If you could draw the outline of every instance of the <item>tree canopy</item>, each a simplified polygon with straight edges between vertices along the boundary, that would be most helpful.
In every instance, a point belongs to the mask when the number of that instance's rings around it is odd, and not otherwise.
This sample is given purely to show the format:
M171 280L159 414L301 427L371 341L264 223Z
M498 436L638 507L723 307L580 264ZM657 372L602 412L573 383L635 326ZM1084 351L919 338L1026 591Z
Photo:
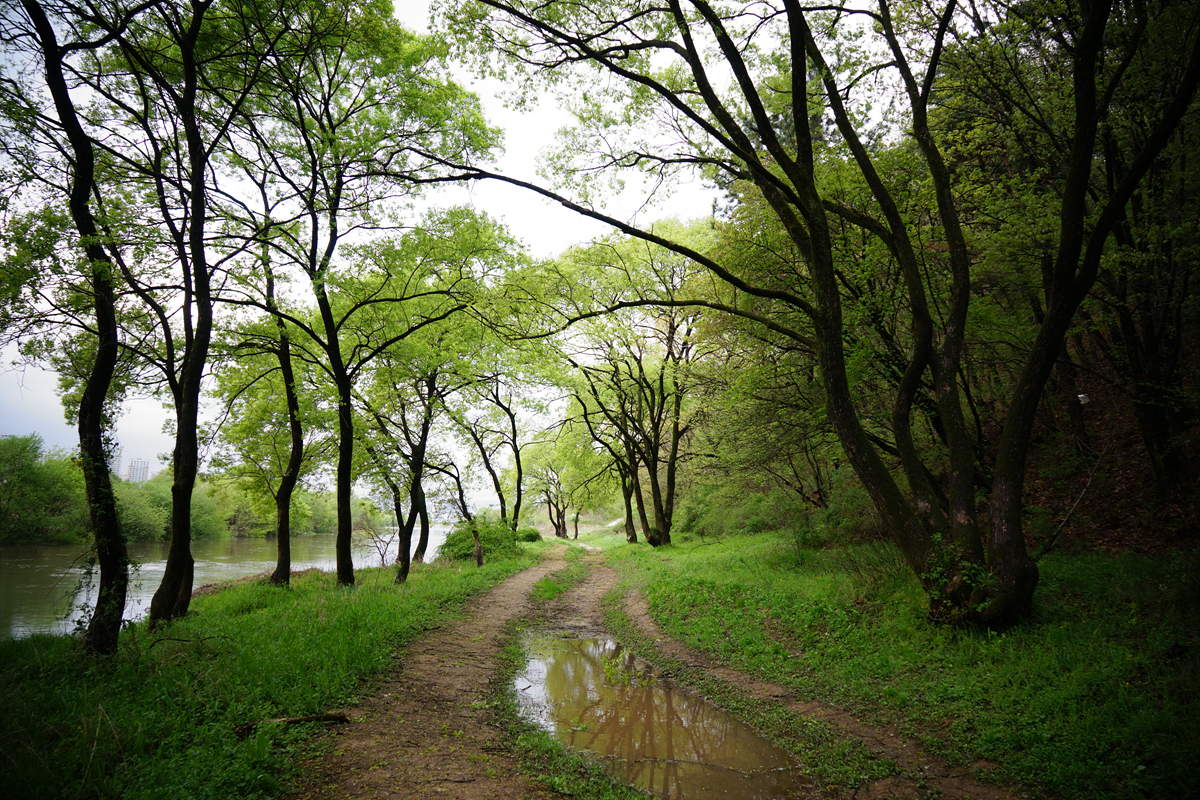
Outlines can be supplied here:
M1196 259L1195 92L1200 82L1200 4L879 2L810 5L794 0L736 5L697 0L574 4L489 0L435 5L434 33L418 36L395 23L388 3L206 2L183 6L22 2L5 8L4 179L17 189L4 217L3 331L33 354L72 356L84 464L105 464L105 412L126 391L155 390L175 408L170 564L151 617L163 621L186 612L191 590L189 539L206 432L198 420L210 384L223 402L214 470L273 495L283 583L292 496L309 474L331 474L337 498L337 582L352 585L353 485L369 484L402 528L401 583L414 531L421 557L435 498L467 520L492 498L510 531L537 507L563 536L570 510L617 507L629 542L670 545L682 499L722 483L780 492L818 516L858 491L926 591L935 618L1004 628L1029 616L1039 576L1027 512L1032 454L1051 437L1072 457L1094 465L1099 453L1083 407L1092 385L1127 397L1160 502L1170 502L1179 474L1194 474L1193 265ZM475 96L454 79L456 58L513 84L515 94L554 91L574 115L544 159L542 180L489 167L501 141ZM492 210L436 206L440 184L504 180L611 226L613 232L544 260L531 259ZM685 176L703 181L722 198L706 220L635 222L605 211L604 199L627 178L655 194ZM102 480L87 490L92 509L118 520ZM116 549L124 534L92 525Z

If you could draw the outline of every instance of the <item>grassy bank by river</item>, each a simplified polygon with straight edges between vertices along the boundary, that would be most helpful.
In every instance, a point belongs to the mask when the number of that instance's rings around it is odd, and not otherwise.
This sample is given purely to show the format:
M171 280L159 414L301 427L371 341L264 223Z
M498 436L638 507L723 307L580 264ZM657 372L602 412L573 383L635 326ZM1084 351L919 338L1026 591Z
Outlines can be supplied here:
M347 703L367 685L364 680L389 666L395 650L456 612L468 598L532 563L528 557L490 563L484 567L417 567L404 587L393 586L391 569L359 569L355 588L338 589L329 574L306 573L295 578L289 590L251 582L193 600L193 614L151 635L139 623L123 634L121 653L110 661L88 662L75 638L42 636L0 642L0 782L5 796L36 798L250 798L276 796L303 751L311 724L265 723L239 735L238 726L258 721L318 714Z
M919 587L887 545L804 550L788 537L770 534L702 540L679 536L675 545L655 550L606 533L583 538L604 548L626 591L641 591L664 631L722 663L789 688L799 700L818 699L846 709L863 722L917 738L934 754L1034 798L1125 800L1200 796L1200 723L1200 559L1194 554L1157 557L1056 554L1044 560L1035 618L1003 634L949 628L928 623ZM305 752L312 724L246 723L319 714L371 689L369 678L392 665L395 650L456 612L465 600L531 563L529 557L475 567L420 567L405 588L391 585L391 570L359 570L357 588L337 589L329 575L304 574L287 591L251 582L194 600L194 614L151 636L138 624L125 633L120 654L109 662L88 662L72 638L45 636L0 643L0 788L15 797L227 798L277 796ZM567 777L577 798L624 795L526 726L497 698L530 769L556 790ZM852 789L886 766L828 736L828 742L791 742L825 785ZM797 729L769 703L739 701L738 687L719 687L684 667L674 672L767 732ZM586 567L575 559L567 569L536 584L533 595L548 602L584 578ZM622 624L615 604L611 617L628 645L654 649ZM513 652L504 668L511 674L521 656Z
M617 536L596 537L627 582L646 594L655 617L669 634L725 664L789 687L799 699L818 699L836 704L865 721L917 738L926 748L953 763L971 766L984 779L1017 784L1030 796L1072 799L1200 797L1200 721L1200 559L1194 554L1157 557L1055 554L1043 560L1035 618L1002 634L932 625L925 616L923 594L889 545L816 550L797 548L791 538L765 534L703 540L682 537L670 548L629 547Z

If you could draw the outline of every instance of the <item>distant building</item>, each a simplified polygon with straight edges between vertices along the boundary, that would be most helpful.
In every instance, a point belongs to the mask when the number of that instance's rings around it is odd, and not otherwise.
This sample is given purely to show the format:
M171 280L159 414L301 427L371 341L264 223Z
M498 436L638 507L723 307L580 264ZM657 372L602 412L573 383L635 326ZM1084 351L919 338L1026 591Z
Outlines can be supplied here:
M123 480L132 483L141 483L150 479L150 463L148 460L135 458L130 460L124 472L121 476Z

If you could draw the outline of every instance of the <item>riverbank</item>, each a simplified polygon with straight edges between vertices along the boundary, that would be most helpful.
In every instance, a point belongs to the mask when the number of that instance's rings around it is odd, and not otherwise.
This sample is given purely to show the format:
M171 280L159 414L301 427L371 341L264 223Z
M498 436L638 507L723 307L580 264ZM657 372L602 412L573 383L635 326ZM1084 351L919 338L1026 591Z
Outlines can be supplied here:
M536 562L537 545L523 557L467 569L452 565L415 565L407 586L394 586L392 569L359 569L355 587L337 588L329 573L308 573L294 578L290 589L252 582L194 599L192 614L150 635L142 624L131 625L122 635L119 655L105 661L87 660L74 637L38 635L0 642L0 783L16 797L214 798L276 798L297 772L297 762L310 750L313 729L330 723L271 722L319 715L352 703L395 661L396 651L456 615L471 598Z
M926 621L921 593L886 545L809 551L770 533L711 541L682 537L670 548L629 547L620 535L596 531L580 541L604 553L576 551L522 573L562 542L529 545L526 558L474 567L420 566L404 588L390 584L391 570L360 570L358 587L338 590L327 573L299 576L290 591L252 582L196 598L195 614L151 638L137 625L124 635L121 654L111 662L87 663L72 639L47 637L0 643L0 784L32 797L275 797L290 791L303 798L352 796L381 779L400 796L497 787L496 796L631 797L518 717L509 692L524 658L516 647L523 625L604 627L679 683L691 686L789 749L806 765L820 797L1109 798L1193 796L1200 787L1190 765L1199 748L1196 558L1066 555L1045 559L1037 612L1031 621L1001 635L935 626ZM347 723L288 721L334 712Z
M0 636L18 638L40 633L69 634L86 615L84 609L94 603L98 586L98 572L89 568L90 545L84 542L64 545L0 545ZM275 570L277 555L275 539L231 537L193 540L190 547L195 563L195 586L200 587ZM133 620L143 618L162 577L170 542L131 542L128 549L133 566L124 619ZM336 567L335 536L331 534L305 534L291 537L293 572L311 569L333 571ZM363 537L351 541L355 568L394 562L398 543L390 540L382 556L375 540ZM431 559L449 531L449 525L435 525L431 530L428 552Z

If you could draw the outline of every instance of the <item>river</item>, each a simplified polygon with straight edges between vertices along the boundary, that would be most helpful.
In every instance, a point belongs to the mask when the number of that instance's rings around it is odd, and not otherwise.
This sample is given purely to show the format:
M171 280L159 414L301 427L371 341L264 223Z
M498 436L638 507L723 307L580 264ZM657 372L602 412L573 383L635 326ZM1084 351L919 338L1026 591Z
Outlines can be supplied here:
M0 637L21 637L36 633L70 633L83 616L79 606L86 601L94 602L99 575L88 577L84 569L85 543L65 545L0 545ZM237 538L192 541L192 551L195 562L194 587L273 570L276 557L275 540ZM130 594L124 618L137 620L145 616L152 596L161 581L168 543L131 543L130 554L137 566L133 574ZM292 571L313 568L333 572L336 565L333 534L292 536ZM355 567L379 566L381 557L371 540L354 540L353 559ZM445 526L432 526L427 555L432 560L450 528ZM393 540L386 557L389 564L394 562L397 547Z

